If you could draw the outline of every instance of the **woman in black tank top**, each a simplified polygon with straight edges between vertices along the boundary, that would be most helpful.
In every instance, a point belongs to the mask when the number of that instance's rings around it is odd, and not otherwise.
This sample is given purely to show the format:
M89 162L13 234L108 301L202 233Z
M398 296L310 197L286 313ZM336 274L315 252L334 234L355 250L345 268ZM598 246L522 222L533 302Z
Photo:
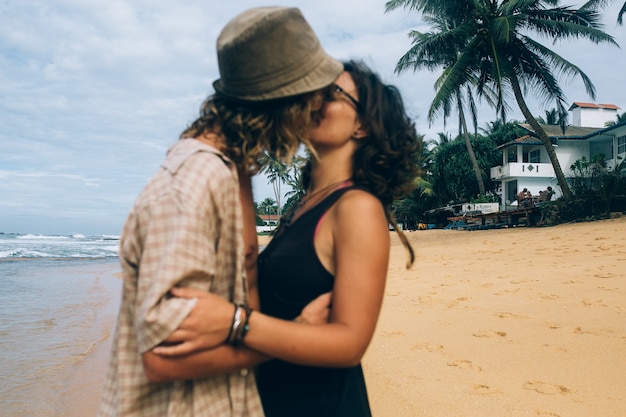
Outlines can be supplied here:
M257 375L257 382L266 417L309 416L370 416L366 387L360 361L371 339L380 309L385 282L389 244L388 224L393 221L389 211L391 202L409 190L407 179L416 176L414 165L419 147L411 124L405 114L398 91L384 84L363 65L351 62L346 65L346 72L339 77L332 99L325 106L322 120L310 137L316 156L311 158L303 174L308 192L285 218L275 236L259 257L259 292L264 314L286 320L293 320L309 301L328 291L334 292L330 324L313 329L295 328L273 334L283 342L264 351L277 359L260 364ZM252 319L249 346L255 347L255 324ZM258 330L259 339L268 337Z

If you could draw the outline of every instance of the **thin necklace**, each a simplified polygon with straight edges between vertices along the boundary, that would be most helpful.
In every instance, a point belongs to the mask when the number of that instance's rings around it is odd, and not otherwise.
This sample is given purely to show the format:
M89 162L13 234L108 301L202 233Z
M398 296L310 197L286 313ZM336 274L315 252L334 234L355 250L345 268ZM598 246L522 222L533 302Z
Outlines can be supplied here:
M332 191L333 191L340 186L347 183L352 180L349 178L336 182L332 183L314 192L305 194L292 208L282 221L286 226L289 226L294 216L307 202L312 201L313 198L317 196L322 196L322 198L317 198L315 202L311 207L315 206L324 197ZM308 210L304 210L300 215L304 214Z
M301 208L305 203L309 201L314 197L329 190L349 181L351 179L346 179L336 182L332 183L327 186L315 191L311 193L307 193L300 199L296 205Z

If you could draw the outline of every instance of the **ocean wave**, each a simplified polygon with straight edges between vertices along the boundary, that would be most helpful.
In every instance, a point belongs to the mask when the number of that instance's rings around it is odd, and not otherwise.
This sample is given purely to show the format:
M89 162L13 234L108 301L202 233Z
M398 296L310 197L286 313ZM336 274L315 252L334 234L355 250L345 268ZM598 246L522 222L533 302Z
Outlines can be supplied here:
M0 258L43 258L54 257L52 254L38 251L18 248L13 250L4 251L0 251Z
M18 239L23 239L28 240L37 239L39 240L43 239L47 239L54 240L65 239L69 238L67 236L57 235L43 235L29 234L25 234L23 235L16 235L15 238Z
M87 236L77 233L72 235L19 234L0 234L0 259L15 258L108 258L117 257L119 249L119 236L113 235L99 235Z

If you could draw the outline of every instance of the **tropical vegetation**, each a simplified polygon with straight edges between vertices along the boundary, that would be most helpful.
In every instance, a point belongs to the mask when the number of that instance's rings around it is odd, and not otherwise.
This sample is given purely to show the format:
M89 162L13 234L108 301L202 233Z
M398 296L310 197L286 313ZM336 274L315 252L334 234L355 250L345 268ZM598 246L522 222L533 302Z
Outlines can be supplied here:
M409 32L413 46L398 62L398 67L420 69L442 67L443 71L436 84L437 92L432 107L445 109L445 103L455 100L462 89L468 87L476 91L477 96L486 98L504 121L510 108L507 99L512 95L526 120L544 144L562 192L566 199L573 197L549 138L529 109L525 90L547 101L553 101L562 121L566 119L565 96L558 82L558 76L580 77L589 95L595 99L595 87L587 75L578 67L529 35L534 33L554 43L566 39L586 39L594 43L608 43L617 45L613 37L601 30L598 7L583 7L576 9L570 6L559 6L560 0L465 0L449 1L427 0L389 0L386 5L386 10L392 10L400 7L421 13L425 22L435 23L435 32L423 33L416 31Z

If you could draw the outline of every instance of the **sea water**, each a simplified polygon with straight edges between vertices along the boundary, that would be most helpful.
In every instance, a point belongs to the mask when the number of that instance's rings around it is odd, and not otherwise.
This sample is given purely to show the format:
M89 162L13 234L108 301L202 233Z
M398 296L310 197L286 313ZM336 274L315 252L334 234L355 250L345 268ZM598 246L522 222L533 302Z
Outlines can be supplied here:
M114 236L52 236L9 234L0 234L0 416L27 416L58 417L66 415L61 393L72 369L80 365L109 335L102 315L115 315L117 311L104 311L112 299L118 299L122 281L111 276L120 269L117 254L118 239Z
M118 257L118 250L119 236L105 235L86 236L81 234L67 235L45 235L10 233L0 233L0 259L5 258L95 258Z

